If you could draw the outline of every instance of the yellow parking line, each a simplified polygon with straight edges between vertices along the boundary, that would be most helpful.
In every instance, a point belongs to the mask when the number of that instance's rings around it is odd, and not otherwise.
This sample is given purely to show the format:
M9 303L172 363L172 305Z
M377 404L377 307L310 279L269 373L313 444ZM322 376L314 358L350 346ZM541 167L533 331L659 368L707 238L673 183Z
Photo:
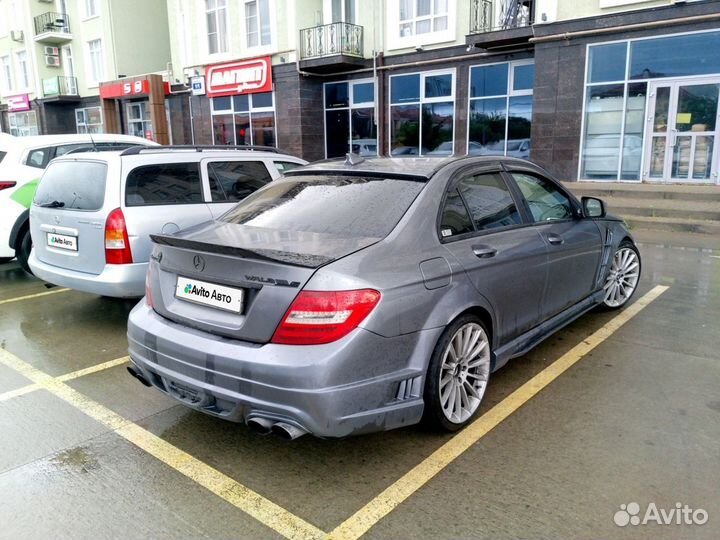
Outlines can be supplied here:
M480 439L610 336L669 288L665 286L657 286L621 312L602 327L524 384L421 462L330 533L327 538L335 540L355 540L359 538Z
M31 380L36 384L65 401L127 440L236 507L285 537L294 540L322 538L326 533L219 471L199 460L97 402L86 397L63 382L40 371L5 350L0 350L0 362Z
M0 305L10 303L21 301L34 298L55 294L69 291L72 289L64 288L56 289L34 294L13 298L4 300L0 300Z
M109 361L63 375L56 377L58 381L64 382L75 379L104 370L121 365L129 361L129 357L125 356L114 360ZM21 396L43 388L42 384L33 383L14 390L8 391L0 394L0 402L6 401L15 397Z

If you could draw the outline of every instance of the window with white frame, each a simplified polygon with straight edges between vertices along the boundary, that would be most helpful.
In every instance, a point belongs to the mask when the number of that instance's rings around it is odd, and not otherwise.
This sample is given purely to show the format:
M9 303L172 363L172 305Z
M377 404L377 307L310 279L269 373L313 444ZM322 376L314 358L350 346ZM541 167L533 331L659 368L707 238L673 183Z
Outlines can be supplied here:
M251 145L276 146L274 101L272 92L248 94L212 98L212 118L214 143L218 145Z
M28 66L27 52L23 50L15 53L16 68L17 80L19 89L27 89L31 87L30 74Z
M38 135L37 116L35 111L23 111L25 112L8 113L8 121L11 135L16 136L31 136Z
M265 46L271 44L271 34L270 11L269 0L254 0L245 2L245 10L247 47Z
M98 9L97 0L84 0L85 10L85 18L90 18L98 16Z
M454 122L454 90L455 74L454 70L447 70L403 75L394 75L390 77L390 143L392 155L449 155L453 153Z
M416 35L448 30L449 18L449 0L400 0L399 7L399 36L406 37Z
M377 129L375 117L375 102L374 83L372 79L365 80L325 83L324 88L325 127L326 158L341 157L350 151L361 156L377 156Z
M524 158L529 158L530 144L533 90L535 67L532 61L491 64L470 67L470 76L468 127L468 154L505 155Z
M91 133L89 134L103 133L103 128L101 107L97 106L98 107L91 107L75 109L76 125L77 133Z
M208 49L209 54L224 53L228 51L228 35L227 0L205 0Z
M88 77L91 85L96 85L103 81L105 76L104 71L104 63L102 43L101 39L98 39L87 42L88 50L89 68Z
M0 0L0 38L7 36L9 32L8 26L8 22L9 18L7 12L7 2Z
M10 56L8 55L0 57L0 89L3 95L7 95L13 91L13 82L11 60Z

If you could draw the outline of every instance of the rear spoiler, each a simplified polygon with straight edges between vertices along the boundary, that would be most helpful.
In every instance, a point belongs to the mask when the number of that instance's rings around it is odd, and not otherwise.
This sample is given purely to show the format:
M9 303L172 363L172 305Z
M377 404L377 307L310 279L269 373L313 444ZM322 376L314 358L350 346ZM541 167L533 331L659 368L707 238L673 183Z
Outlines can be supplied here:
M261 260L275 263L279 262L288 265L309 268L318 268L334 260L334 258L325 256L298 253L266 249L249 249L240 247L214 244L190 240L174 236L155 234L151 234L150 238L155 244L208 253L215 253L247 259Z

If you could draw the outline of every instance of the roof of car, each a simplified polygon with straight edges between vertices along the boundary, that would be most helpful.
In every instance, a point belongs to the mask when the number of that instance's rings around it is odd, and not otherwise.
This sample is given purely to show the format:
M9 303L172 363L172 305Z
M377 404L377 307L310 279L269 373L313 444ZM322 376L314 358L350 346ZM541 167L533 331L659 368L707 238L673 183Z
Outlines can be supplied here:
M140 144L145 144L151 146L157 145L157 143L138 137L128 135L116 134L94 134L91 136L87 134L40 135L17 137L7 134L3 134L2 143L7 144L25 147L33 147L47 145L49 146L66 143L79 143L103 142L117 141Z
M502 156L472 156L438 157L383 157L361 158L355 155L352 164L345 158L334 159L317 162L285 173L286 176L294 176L306 174L313 172L341 172L345 174L351 172L376 174L384 174L419 177L429 179L441 169L446 166L462 160L478 164L503 162L523 164L528 165L527 161L515 158Z
M179 157L192 160L196 159L224 157L237 157L286 159L288 158L304 162L304 161L292 155L265 151L229 149L219 148L215 150L205 150L201 152L197 152L191 149L171 149L161 146L144 149L140 152L128 152L127 149L119 150L76 152L69 153L54 160L54 161L67 160L98 159L134 158L139 159L143 157L153 156L155 160L170 156L174 159Z

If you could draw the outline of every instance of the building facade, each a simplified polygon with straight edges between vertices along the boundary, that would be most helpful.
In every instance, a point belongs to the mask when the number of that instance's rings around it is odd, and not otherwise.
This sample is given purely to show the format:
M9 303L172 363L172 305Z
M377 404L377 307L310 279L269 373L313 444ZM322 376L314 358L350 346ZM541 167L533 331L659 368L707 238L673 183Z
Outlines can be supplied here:
M500 154L531 158L564 180L718 183L720 161L718 109L720 62L716 53L720 30L720 2L713 0L675 2L665 0L309 0L167 0L174 78L187 84L175 86L171 105L174 141L199 144L269 144L311 160L341 156L349 150L367 155L421 155Z
M146 2L139 0L0 0L0 130L19 136L35 134L121 132L157 138L150 120L149 87L147 82L140 85L146 92L113 93L103 89L127 84L131 77L141 75L148 81L154 77L145 74L164 73L169 69L170 55L166 7L163 2ZM164 113L156 122L168 126ZM168 130L159 125L161 137Z

